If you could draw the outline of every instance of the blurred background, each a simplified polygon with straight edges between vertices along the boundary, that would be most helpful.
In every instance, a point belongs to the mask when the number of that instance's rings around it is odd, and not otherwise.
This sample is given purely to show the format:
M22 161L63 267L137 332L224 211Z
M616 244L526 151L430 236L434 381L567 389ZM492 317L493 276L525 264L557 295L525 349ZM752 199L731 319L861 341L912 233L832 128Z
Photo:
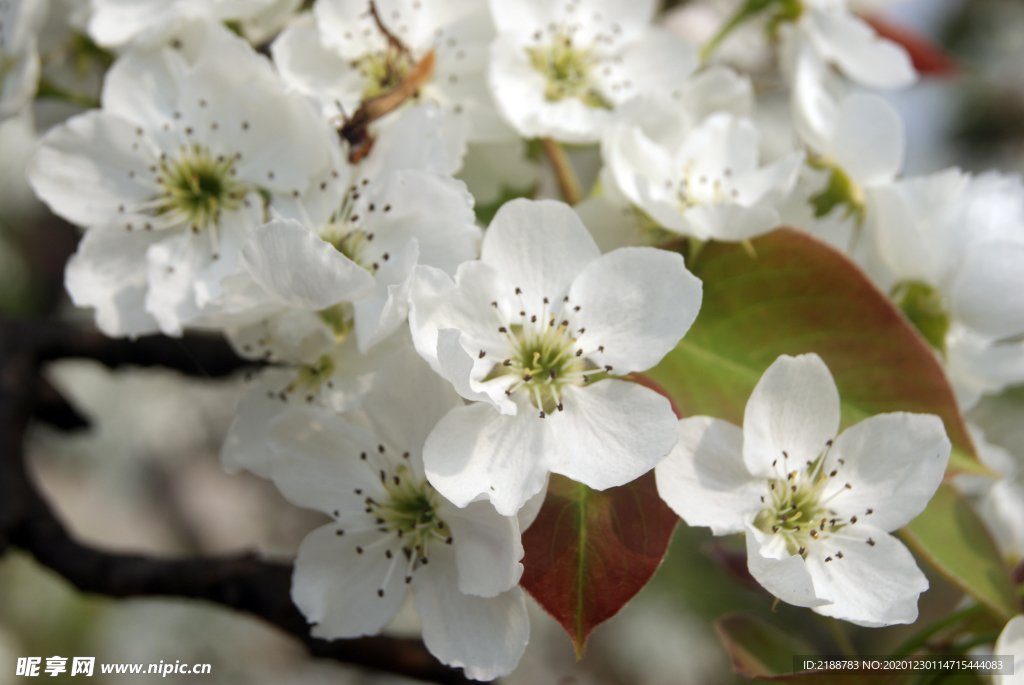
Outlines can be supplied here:
M243 384L242 379L211 381L158 370L111 371L93 362L69 360L50 365L46 376L92 424L89 429L68 434L40 424L30 430L27 453L31 471L56 512L80 541L103 549L165 556L256 551L271 558L290 559L306 533L322 523L320 515L289 506L270 483L248 474L227 475L219 465L218 452ZM0 559L0 664L12 664L21 656L95 656L100 662L166 662L211 663L210 676L167 676L167 682L202 679L206 683L373 683L412 682L308 657L302 645L257 619L198 602L147 599L115 600L83 594L24 554L13 550ZM737 682L711 625L729 611L753 610L825 653L837 653L829 624L814 614L782 605L772 615L770 595L745 585L729 569L743 566L742 542L726 538L713 541L708 530L690 530L681 522L666 560L650 585L617 616L594 631L582 663L576 664L570 638L533 603L531 646L508 684L711 684ZM940 43L960 65L954 77L924 80L914 88L888 97L902 113L909 136L906 174L928 173L955 164L969 170L1024 171L1024 0L875 0L873 10ZM6 317L61 317L90 327L92 313L73 310L63 293L63 265L76 246L78 231L51 215L35 200L23 177L37 135L97 97L106 57L67 30L64 18L81 12L84 2L53 0L54 25L43 34L45 90L30 114L0 123L0 313ZM970 417L986 429L986 434L1024 463L1024 395L1014 390L983 401ZM850 626L847 632L860 653L882 653L914 630L911 626L867 631ZM921 622L933 620L961 602L959 592L932 574L932 589L921 597ZM693 31L694 2L667 7L669 26ZM404 610L388 630L397 634L416 634L415 614ZM96 669L96 682L129 682L133 676L104 676ZM0 685L20 680L6 667L0 671ZM70 103L62 89L82 98Z

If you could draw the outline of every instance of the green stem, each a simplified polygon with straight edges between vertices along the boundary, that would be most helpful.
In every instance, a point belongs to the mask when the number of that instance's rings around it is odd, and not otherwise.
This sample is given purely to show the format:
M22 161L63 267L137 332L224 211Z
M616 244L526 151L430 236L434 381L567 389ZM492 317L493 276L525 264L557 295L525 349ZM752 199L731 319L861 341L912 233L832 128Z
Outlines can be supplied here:
M72 91L62 88L45 77L41 77L38 84L37 94L36 98L50 98L62 100L72 104L90 108L96 108L100 107L100 101L95 97Z
M564 199L569 205L575 205L582 200L583 196L579 180L570 159L562 146L552 138L547 137L541 139L544 150L552 165Z
M737 11L700 50L700 58L702 63L706 63L714 51L735 28L773 4L777 0L748 0Z
M954 654L964 654L974 647L985 644L992 644L999 638L1000 631L991 631L993 632L981 633L976 635L970 639L956 645L950 652Z
M823 617L823 621L833 638L842 655L848 657L852 658L857 656L857 652L842 626L837 619L829 617Z
M985 607L979 604L951 614L927 626L907 639L890 656L897 657L906 656L912 654L922 647L933 637L944 630L965 620L985 613Z

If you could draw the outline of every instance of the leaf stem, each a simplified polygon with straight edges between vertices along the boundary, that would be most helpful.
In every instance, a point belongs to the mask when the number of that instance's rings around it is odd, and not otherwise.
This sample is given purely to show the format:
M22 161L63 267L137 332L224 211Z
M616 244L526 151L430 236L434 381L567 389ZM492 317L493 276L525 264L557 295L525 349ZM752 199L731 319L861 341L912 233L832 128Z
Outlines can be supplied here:
M970 618L984 614L987 609L981 603L953 613L927 626L907 639L892 653L893 658L912 654L925 645L934 636L946 629Z
M577 175L569 157L562 146L549 136L541 139L542 146L554 170L564 200L570 205L574 205L581 201L583 195Z

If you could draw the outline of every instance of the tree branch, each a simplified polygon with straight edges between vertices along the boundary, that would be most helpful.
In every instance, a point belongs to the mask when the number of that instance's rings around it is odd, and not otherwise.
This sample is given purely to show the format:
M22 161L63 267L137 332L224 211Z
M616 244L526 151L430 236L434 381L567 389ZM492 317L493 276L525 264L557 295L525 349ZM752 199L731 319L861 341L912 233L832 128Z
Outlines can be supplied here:
M204 600L256 615L302 640L312 655L450 685L469 683L461 672L439 663L418 640L381 637L328 641L311 638L306 620L290 600L292 565L261 560L254 555L163 560L136 555L114 554L91 548L74 541L37 490L25 468L22 448L26 427L41 401L53 403L38 373L42 362L65 357L88 357L113 368L125 364L148 366L158 365L207 376L224 376L246 366L222 339L200 336L177 340L151 336L137 341L113 340L59 323L0 322L0 554L12 545L22 548L81 590L116 597L141 596L174 596Z

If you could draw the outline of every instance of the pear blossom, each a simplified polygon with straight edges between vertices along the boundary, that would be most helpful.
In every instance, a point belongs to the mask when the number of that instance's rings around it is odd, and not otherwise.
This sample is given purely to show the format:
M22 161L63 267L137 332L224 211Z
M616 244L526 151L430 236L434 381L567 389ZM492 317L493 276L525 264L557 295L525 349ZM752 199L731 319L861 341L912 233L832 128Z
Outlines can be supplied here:
M499 512L510 516L543 487L549 472L560 473L599 490L621 485L641 476L668 452L676 439L675 420L667 399L644 387L617 377L652 367L679 342L694 320L700 304L701 284L685 267L681 255L648 248L623 248L603 256L573 210L560 202L519 200L503 204L483 237L481 260L461 264L453 280L441 270L418 266L410 293L410 326L417 351L472 404L450 410L431 433L424 448L424 462L431 484L455 504L463 507L481 497L489 498Z
M488 680L511 673L524 650L530 633L524 597L517 584L522 573L519 524L516 518L500 516L488 502L476 502L462 510L442 498L426 480L421 455L424 440L439 418L462 401L447 382L435 375L411 349L393 355L364 399L361 413L342 416L315 408L292 408L275 419L268 430L276 456L268 471L281 492L294 504L323 511L333 520L309 534L300 546L292 582L292 599L312 625L312 635L328 639L375 634L393 617L411 588L423 627L423 639L428 649L444 663L463 667L469 678Z
M364 101L392 90L430 53L434 52L431 73L409 101L433 103L441 108L444 139L448 148L449 174L459 170L468 142L511 140L515 136L497 115L488 93L485 80L487 45L494 33L484 0L423 0L411 3L394 0L359 1L337 0L316 0L312 13L300 17L284 30L272 46L273 58L284 79L294 88L317 100L328 117L351 116Z
M779 4L793 7L788 9L797 15L783 27L783 53L793 53L809 47L820 62L833 65L845 76L861 86L884 89L900 89L911 85L918 79L910 57L901 45L880 37L867 23L851 12L848 0L782 0Z
M793 188L803 160L803 153L795 152L763 168L757 164L758 132L751 120L725 112L714 113L696 126L690 125L685 112L665 97L651 96L639 98L624 106L602 141L602 154L620 190L638 207L666 230L706 240L745 240L775 228L782 222L774 206Z
M610 121L611 111L641 93L654 90L677 91L698 65L696 49L678 36L650 24L657 3L649 0L643 2L575 0L563 4L529 0L513 2L489 1L498 35L491 46L490 88L501 114L523 138L549 137L568 143L597 143L605 125Z
M1024 255L1024 187L1019 176L1005 176L992 171L976 177L954 168L927 176L904 179L871 192L875 215L874 236L886 270L877 276L940 355L962 408L971 408L982 395L1024 381L1024 303L1021 299L1024 273L1019 267Z
M194 63L172 48L132 52L119 59L107 74L102 95L103 109L86 112L53 129L43 139L27 174L35 191L57 214L88 229L77 252L67 267L67 286L75 304L97 308L97 324L110 335L137 335L159 328L169 334L180 334L183 325L202 316L223 294L222 281L238 269L238 254L253 229L264 222L264 197L271 202L305 193L313 176L329 165L330 128L302 96L287 93L269 63L243 41L231 36L211 41Z
M1024 615L1016 615L1006 624L997 639L994 648L994 655L1000 655L1011 656L1013 660L1012 669L1012 675L992 675L993 682L999 685L1019 685L1024 682Z
M41 67L37 46L37 35L46 17L48 6L47 0L0 0L0 121L23 111L31 102L35 95Z
M879 626L916 621L918 597L929 585L907 549L888 533L908 523L922 511L940 484L952 449L941 420L934 416L897 412L870 417L837 435L840 419L840 397L827 367L817 354L779 357L760 378L746 406L743 427L703 415L680 420L680 440L674 451L654 470L660 496L690 525L709 526L716 535L746 532L748 567L753 577L780 600L861 625Z

